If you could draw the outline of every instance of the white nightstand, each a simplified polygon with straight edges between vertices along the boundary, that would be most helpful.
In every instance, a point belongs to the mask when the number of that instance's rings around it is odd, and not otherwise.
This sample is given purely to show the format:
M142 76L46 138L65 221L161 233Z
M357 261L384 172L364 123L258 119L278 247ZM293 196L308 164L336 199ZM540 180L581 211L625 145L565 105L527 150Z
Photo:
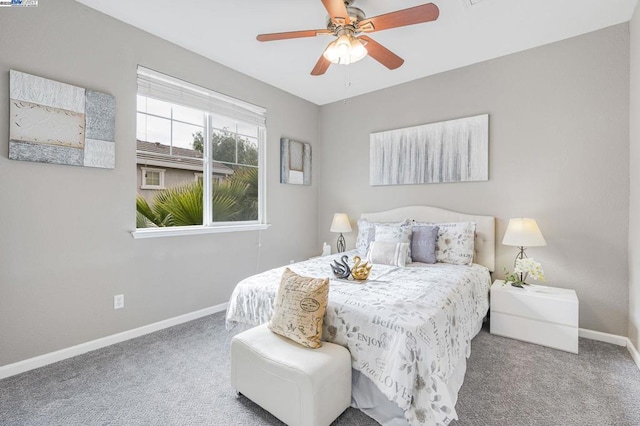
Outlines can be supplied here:
M517 339L578 354L578 313L579 303L575 291L560 288L536 285L530 285L523 288L518 288L509 284L504 285L502 280L496 280L491 287L490 328L491 334Z

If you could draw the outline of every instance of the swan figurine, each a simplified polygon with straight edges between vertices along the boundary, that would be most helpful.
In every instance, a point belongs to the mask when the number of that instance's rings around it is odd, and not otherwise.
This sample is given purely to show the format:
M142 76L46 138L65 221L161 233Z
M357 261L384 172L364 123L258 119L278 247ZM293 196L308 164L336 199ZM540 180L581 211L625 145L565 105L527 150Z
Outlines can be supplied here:
M351 270L348 264L348 256L344 254L341 258L341 261L336 260L330 265L336 278L344 279L348 279L351 273Z
M353 261L354 259L354 265L351 271L351 274L355 280L362 281L366 280L369 275L373 265L368 264L368 262L361 263L362 259L358 256L354 256Z

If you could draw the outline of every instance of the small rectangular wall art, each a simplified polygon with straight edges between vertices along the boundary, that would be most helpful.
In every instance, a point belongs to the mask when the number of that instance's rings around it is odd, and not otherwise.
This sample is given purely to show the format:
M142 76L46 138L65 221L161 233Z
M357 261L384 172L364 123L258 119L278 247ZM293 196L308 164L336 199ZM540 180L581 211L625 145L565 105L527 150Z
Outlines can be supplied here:
M391 185L483 181L488 180L488 131L489 115L485 114L477 116L370 134L370 185Z
M17 160L113 169L115 165L115 98L110 95L93 91L21 72L10 70L10 90L9 159Z
M296 141L285 138L281 138L281 177L280 182L286 184L307 185L311 185L311 144Z

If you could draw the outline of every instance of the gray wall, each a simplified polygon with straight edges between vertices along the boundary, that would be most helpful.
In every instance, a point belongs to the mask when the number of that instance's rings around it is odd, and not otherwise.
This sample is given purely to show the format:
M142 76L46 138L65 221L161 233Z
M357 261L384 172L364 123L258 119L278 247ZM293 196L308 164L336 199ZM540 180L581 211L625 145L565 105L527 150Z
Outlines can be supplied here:
M640 164L640 8L637 7L630 25L630 136L630 186L629 241L629 326L628 335L635 347L640 349L640 172L638 168Z
M548 243L546 247L528 249L529 256L541 261L550 285L576 289L580 302L580 327L623 335L627 335L628 283L627 260L629 205L629 25L623 24L586 35L415 81L320 108L320 136L323 155L318 229L321 240L335 242L335 235L328 232L333 212L345 211L353 221L363 212L376 211L412 204L432 205L463 212L491 215L497 217L497 277L502 277L502 266L511 267L517 249L499 245L510 217L532 217L536 219ZM377 187L369 186L369 133L469 116L490 113L489 182ZM353 247L356 233L348 234L348 246Z
M225 302L238 280L259 271L319 252L317 241L317 173L311 187L280 185L279 180L279 138L283 136L311 143L318 154L318 107L101 14L71 0L41 1L37 8L3 8L0 19L0 180L2 187L0 191L0 366ZM140 64L264 107L268 109L268 219L273 227L261 233L262 247L258 232L248 232L134 240L129 233L135 226L136 166L136 66ZM8 161L8 72L10 68L115 95L117 101L116 134L116 170L109 170ZM113 295L125 293L125 309L113 311Z

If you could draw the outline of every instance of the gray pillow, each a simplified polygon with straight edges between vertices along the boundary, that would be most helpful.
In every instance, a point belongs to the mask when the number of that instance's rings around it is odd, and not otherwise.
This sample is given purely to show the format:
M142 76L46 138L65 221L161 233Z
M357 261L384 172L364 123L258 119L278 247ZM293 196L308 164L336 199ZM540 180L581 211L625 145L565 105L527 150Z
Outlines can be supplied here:
M434 225L414 225L413 230L411 246L411 254L413 262L418 262L430 264L436 263L436 256L435 252L436 248L436 243L438 235L439 227Z

